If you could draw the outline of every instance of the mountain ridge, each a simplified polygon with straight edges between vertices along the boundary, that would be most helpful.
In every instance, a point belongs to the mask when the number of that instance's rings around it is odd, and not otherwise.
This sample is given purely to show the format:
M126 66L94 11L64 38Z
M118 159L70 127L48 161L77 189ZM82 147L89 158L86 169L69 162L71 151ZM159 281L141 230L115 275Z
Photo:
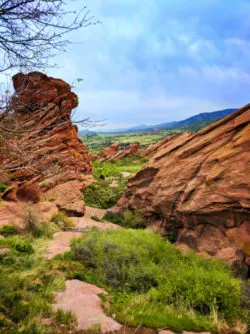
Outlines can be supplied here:
M139 125L126 128L122 129L111 129L99 131L93 131L86 129L80 131L80 134L97 133L103 134L107 133L124 133L143 132L147 132L155 130L161 130L179 128L192 131L196 131L202 127L203 123L205 123L204 126L209 124L226 116L237 110L239 108L231 108L229 109L225 109L217 111L200 113L183 120L156 124L154 125Z

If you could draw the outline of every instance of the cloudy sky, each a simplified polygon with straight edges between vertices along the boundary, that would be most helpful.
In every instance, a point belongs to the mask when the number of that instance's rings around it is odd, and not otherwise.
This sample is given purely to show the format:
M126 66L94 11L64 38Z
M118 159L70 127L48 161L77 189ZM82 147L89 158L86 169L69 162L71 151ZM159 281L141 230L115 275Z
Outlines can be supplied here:
M80 104L78 111L78 118L90 117L93 121L105 119L106 128L120 128L132 125L151 124L183 119L198 113L242 106L250 101L250 0L88 0L84 2L77 0L72 3L78 6L86 4L96 18L103 22L99 25L93 26L73 34L72 39L76 42L81 42L72 46L69 51L55 60L62 68L47 71L52 75L58 76L71 83L78 78L84 78L83 82L74 86L79 96Z

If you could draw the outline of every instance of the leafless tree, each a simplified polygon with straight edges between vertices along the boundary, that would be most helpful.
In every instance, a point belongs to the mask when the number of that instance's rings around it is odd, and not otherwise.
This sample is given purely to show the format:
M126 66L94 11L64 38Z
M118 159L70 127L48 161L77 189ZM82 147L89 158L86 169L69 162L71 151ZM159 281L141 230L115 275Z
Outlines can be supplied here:
M37 69L42 69L55 66L51 61L54 56L65 51L67 47L71 42L69 38L71 32L99 23L90 15L90 11L84 6L79 10L74 9L74 1L54 0L0 0L0 74L9 73L9 70L27 71ZM8 171L13 172L17 169L27 169L39 172L34 170L37 165L37 161L34 161L32 153L38 148L33 146L33 149L28 149L25 141L30 131L34 134L44 131L51 130L44 128L44 123L36 124L36 128L31 129L32 121L37 121L36 115L28 114L28 105L25 106L28 117L19 117L13 104L16 95L11 96L10 91L7 90L0 95L0 173ZM53 127L59 127L68 122L72 119L60 117L57 124L49 125ZM77 122L79 124L92 125L88 118ZM7 155L9 163L10 162L8 166L1 164ZM12 169L11 160L20 162ZM33 145L42 145L39 142ZM22 90L27 89L23 85Z
M74 10L74 1L70 0L66 1L62 0L0 0L0 73L12 68L19 68L20 70L43 69L49 66L54 66L51 62L52 57L59 53L63 52L71 42L67 36L70 32L84 28L97 23L85 6L78 10ZM68 10L69 6L73 9Z

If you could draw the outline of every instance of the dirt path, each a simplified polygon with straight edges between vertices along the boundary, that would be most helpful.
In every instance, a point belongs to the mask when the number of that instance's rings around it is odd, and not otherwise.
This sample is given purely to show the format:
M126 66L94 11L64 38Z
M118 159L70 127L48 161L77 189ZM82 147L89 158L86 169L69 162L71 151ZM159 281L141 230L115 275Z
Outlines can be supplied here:
M62 292L56 293L55 303L53 306L54 310L61 308L66 311L71 311L76 315L77 319L77 330L85 330L94 325L99 325L102 333L119 330L122 326L111 318L106 316L101 306L101 300L98 294L106 292L102 289L101 289L94 285L90 284L77 280L68 280L66 283L66 289Z
M70 248L71 240L76 237L79 237L83 234L79 232L59 232L55 233L48 247L45 257L48 260L59 254L62 254L70 250Z

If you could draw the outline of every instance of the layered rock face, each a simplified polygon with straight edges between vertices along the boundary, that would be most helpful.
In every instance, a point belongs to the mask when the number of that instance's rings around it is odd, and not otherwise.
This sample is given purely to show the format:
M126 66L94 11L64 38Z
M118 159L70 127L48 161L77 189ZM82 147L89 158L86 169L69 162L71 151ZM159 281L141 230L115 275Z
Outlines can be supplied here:
M185 134L169 137L164 144L159 147L157 152L139 173L129 181L128 190L118 203L118 208L126 208L140 210L148 220L149 224L153 222L157 223L163 227L165 231L178 231L178 241L185 243L201 252L206 252L215 255L220 249L234 247L243 251L245 255L250 255L250 124L250 104L230 115L193 135ZM249 258L244 258L248 264Z
M182 139L186 139L192 135L192 132L182 132L184 133L179 133L171 135L172 136L167 137L162 140L157 142L157 143L149 145L139 151L138 155L144 158L150 158L162 147L169 142L177 139L182 141Z
M59 79L55 79L38 72L32 72L28 74L19 73L12 78L15 91L12 102L14 112L13 119L19 127L9 142L12 146L17 148L16 152L6 156L3 163L4 168L12 171L8 176L13 187L9 189L2 195L5 200L16 200L24 202L37 202L41 199L55 203L58 208L77 215L83 215L85 209L80 190L89 184L91 176L86 176L92 172L92 164L87 148L78 137L78 128L71 123L71 110L78 105L77 95L71 91L70 85Z
M126 148L120 151L119 150L120 143L115 143L101 151L95 156L94 155L93 160L97 160L101 162L113 162L126 157L128 156L132 156L136 155L139 151L140 147L140 143L135 143L130 145Z

